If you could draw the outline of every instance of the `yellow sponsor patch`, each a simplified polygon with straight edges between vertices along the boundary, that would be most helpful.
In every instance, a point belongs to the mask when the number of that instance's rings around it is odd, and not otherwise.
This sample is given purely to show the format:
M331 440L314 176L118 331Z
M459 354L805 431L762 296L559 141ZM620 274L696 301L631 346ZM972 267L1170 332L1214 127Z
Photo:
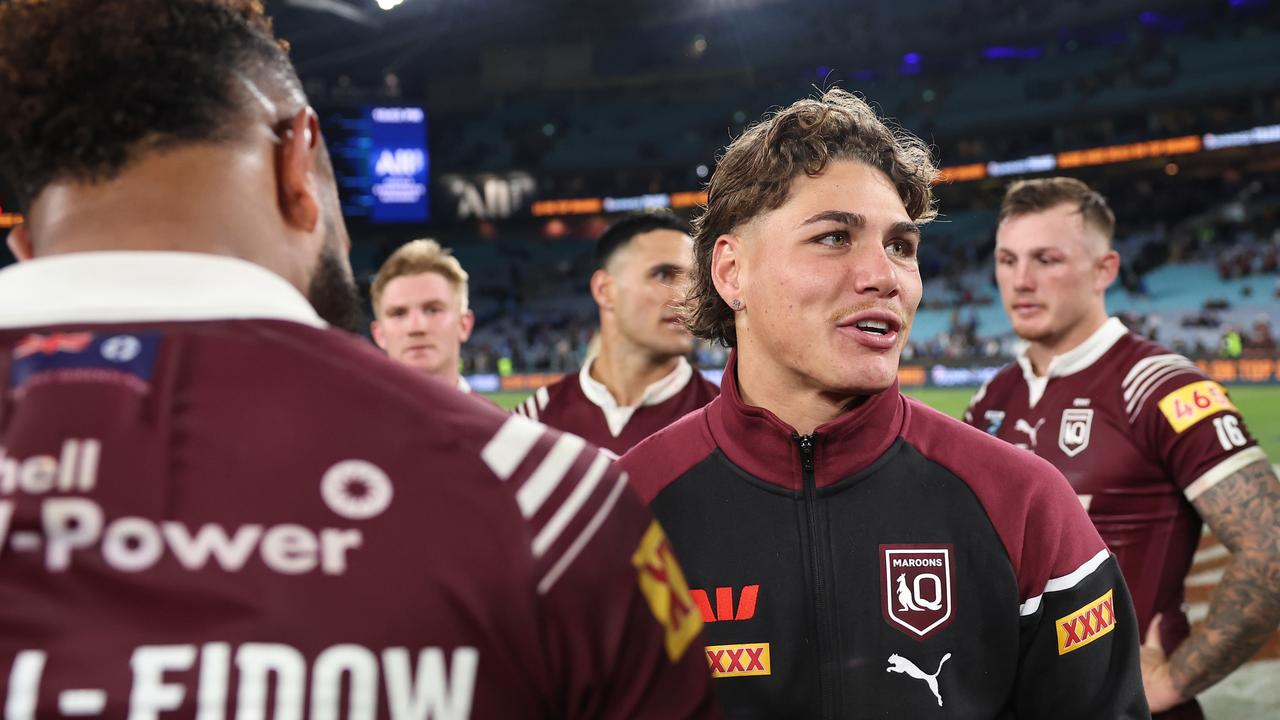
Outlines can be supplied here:
M1181 433L1205 418L1224 410L1235 411L1236 407L1230 400L1225 389L1219 383L1209 380L1189 384L1170 393L1159 402L1160 409L1176 433Z
M686 580L662 528L656 521L651 521L631 559L638 573L638 585L656 619L665 628L665 645L667 653L672 662L679 660L702 627L701 615L692 600Z
M1108 590L1105 594L1076 611L1058 619L1056 625L1059 655L1063 655L1083 647L1106 635L1114 630L1116 623L1113 601L1113 590Z
M744 644L719 645L707 646L705 650L709 667L714 678L759 676L771 674L770 653L770 643L748 643Z

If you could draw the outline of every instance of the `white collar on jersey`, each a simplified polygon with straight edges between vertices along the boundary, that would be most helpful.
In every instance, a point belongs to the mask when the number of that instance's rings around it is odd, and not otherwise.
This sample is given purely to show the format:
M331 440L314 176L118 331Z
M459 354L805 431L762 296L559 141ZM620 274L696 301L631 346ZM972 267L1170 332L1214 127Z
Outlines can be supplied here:
M1096 362L1122 338L1130 332L1117 317L1111 317L1088 338L1073 349L1051 359L1043 377L1035 375L1030 359L1026 356L1030 344L1024 341L1019 343L1016 357L1030 392L1030 406L1034 407L1045 391L1049 379L1073 374L1085 370Z
M684 357L680 357L676 366L668 375L649 385L636 405L620 407L606 386L590 376L590 368L596 357L590 357L584 364L579 373L579 382L585 396L604 413L609 430L613 437L618 437L638 407L657 405L672 398L688 385L693 375L693 368Z
M302 294L282 277L254 263L226 256L181 252L115 251L72 253L30 260L0 270L0 328L48 326L75 323L155 322L239 319L268 319L290 321L318 328L327 327Z
M465 378L459 375L457 384L457 388L464 393L472 393L472 388Z

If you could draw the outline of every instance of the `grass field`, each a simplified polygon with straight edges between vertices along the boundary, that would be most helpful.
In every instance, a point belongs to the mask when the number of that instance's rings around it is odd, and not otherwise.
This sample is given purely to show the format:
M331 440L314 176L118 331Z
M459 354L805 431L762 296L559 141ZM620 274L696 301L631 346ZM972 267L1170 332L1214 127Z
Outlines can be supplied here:
M1250 430L1268 454L1272 462L1280 462L1280 386L1256 386L1238 385L1229 387L1231 397L1243 415ZM912 390L908 394L945 413L960 418L975 388L959 388L954 389L924 389ZM515 392L511 393L494 393L489 396L503 407L510 409L527 397L529 393Z

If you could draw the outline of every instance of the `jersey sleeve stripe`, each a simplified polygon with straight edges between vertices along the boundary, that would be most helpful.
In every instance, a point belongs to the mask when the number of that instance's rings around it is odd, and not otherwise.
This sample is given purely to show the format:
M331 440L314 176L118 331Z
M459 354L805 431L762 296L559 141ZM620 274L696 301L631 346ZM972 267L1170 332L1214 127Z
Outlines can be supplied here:
M585 448L587 443L580 437L566 433L558 438L547 455L517 492L517 501L522 514L526 519L530 518L539 510L559 484Z
M481 457L488 467L502 480L508 480L544 433L545 427L523 417L511 415L481 451Z
M1189 362L1183 356L1173 353L1168 353L1144 358L1135 363L1121 383L1122 389L1128 390L1132 386L1140 384L1144 376L1157 366L1168 363L1180 361ZM1126 400L1130 397L1131 393L1125 392Z
M1193 501L1224 479L1238 472L1252 463L1267 460L1267 455L1261 447L1255 446L1240 451L1232 455L1204 473L1186 487L1184 494L1188 501Z
M544 595L551 590L554 585L585 547L607 518L627 485L627 475L621 472L609 495L595 515L566 551L539 582L537 589L538 595Z
M1019 607L1019 616L1026 616L1034 614L1040 607L1044 594L1073 588L1100 567L1109 556L1109 550L1104 548L1074 571L1066 575L1048 580L1042 593L1029 599Z
M1148 385L1144 387L1142 394L1132 399L1125 408L1131 420L1135 418L1155 391L1162 386L1165 380L1183 374L1191 375L1198 379L1204 376L1196 366L1181 366L1177 367L1167 367L1151 377Z
M568 524L581 509L596 488L609 466L610 459L600 452L572 492L534 539L532 548L535 558L541 558L555 542Z
M1152 366L1144 375L1141 380L1126 388L1124 394L1124 398L1129 404L1130 409L1136 403L1138 398L1144 392L1157 385L1162 378L1179 371L1188 371L1200 374L1199 368L1188 360L1182 358L1178 361L1172 361Z
M531 400L536 402L537 410L545 410L546 407L549 401L549 392L546 386L538 388Z

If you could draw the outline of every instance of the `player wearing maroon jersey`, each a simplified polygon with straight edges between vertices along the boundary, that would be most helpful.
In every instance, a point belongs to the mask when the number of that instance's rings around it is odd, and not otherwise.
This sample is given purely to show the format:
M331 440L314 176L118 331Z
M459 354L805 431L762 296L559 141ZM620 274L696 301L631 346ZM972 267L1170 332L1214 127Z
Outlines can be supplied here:
M1202 718L1195 696L1245 662L1265 641L1280 620L1280 488L1270 465L1225 390L1186 359L1132 333L1105 312L1105 291L1118 274L1119 256L1111 247L1115 219L1104 198L1073 178L1048 178L1014 183L1004 199L996 243L996 274L1002 298L1016 333L1026 341L1015 363L1003 369L975 396L965 417L971 424L1049 460L1065 474L1119 563L1133 593L1141 633L1148 638L1144 653L1144 680L1151 707L1165 718ZM1234 554L1202 624L1191 630L1182 609L1184 581L1201 533L1202 518Z
M8 238L21 263L0 273L0 703L8 720L63 717L336 718L682 717L715 714L696 611L663 532L603 454L576 437L497 411L404 367L324 321L350 323L358 309L334 181L314 113L258 2L230 0L56 0L0 4L0 106L23 109L0 116L0 168L10 174L28 212L27 225Z
M591 278L591 291L600 311L600 349L579 372L540 389L516 409L520 414L582 437L620 455L641 440L712 400L718 393L718 387L701 376L686 359L693 346L693 338L681 323L676 309L693 255L687 225L670 213L641 213L630 214L615 222L597 241L595 255L598 268Z
M896 381L900 355L923 292L916 254L921 224L933 218L932 182L937 172L923 143L886 125L863 99L832 89L819 98L796 102L747 130L726 149L710 182L707 209L696 224L696 248L688 310L696 334L734 347L718 398L630 449L620 462L670 534L706 623L707 656L728 714L736 718L1025 718L1073 720L1149 717L1142 691L1134 610L1116 564L1060 474L1039 458L1017 450L901 395Z
M457 259L433 240L415 240L400 247L382 264L371 286L371 298L375 318L370 327L374 342L393 359L466 392L472 391L458 370L461 346L469 338L474 326L474 313L468 308L468 275Z

